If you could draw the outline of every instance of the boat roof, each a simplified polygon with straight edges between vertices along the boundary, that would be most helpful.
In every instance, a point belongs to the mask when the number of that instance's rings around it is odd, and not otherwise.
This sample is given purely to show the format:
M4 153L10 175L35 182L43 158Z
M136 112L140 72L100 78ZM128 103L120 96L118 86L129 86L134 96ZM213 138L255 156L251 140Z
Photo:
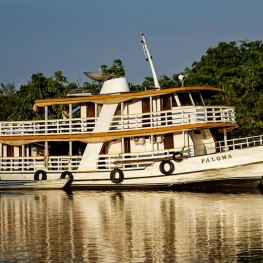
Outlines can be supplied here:
M70 97L58 98L44 99L40 99L36 100L33 109L35 112L37 109L37 107L42 107L61 104L73 104L87 102L91 102L101 104L114 104L124 102L133 99L140 98L144 98L158 96L167 94L171 93L187 91L214 91L221 92L222 90L218 88L201 86L196 87L179 87L166 89L156 90L151 90L135 92L116 93L112 94L98 94L91 96Z

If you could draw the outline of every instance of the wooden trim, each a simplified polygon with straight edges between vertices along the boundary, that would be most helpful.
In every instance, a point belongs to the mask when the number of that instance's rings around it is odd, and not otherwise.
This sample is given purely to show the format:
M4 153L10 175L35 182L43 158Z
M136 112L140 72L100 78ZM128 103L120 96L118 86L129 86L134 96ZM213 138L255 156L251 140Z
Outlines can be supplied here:
M0 142L5 144L16 145L21 145L35 142L52 141L83 141L91 143L105 142L121 138L139 136L146 136L151 135L164 134L181 131L187 131L197 129L203 129L216 128L221 129L225 128L231 130L238 127L238 124L226 123L202 123L198 124L190 124L170 126L155 127L144 129L130 130L101 132L85 134L82 133L78 134L69 134L47 135L41 135L31 136L33 135L25 136L0 136ZM24 142L20 144L17 144L16 141Z
M87 102L91 102L103 104L113 104L127 101L136 98L142 98L158 96L171 93L185 91L198 91L205 90L221 92L222 90L218 88L197 86L199 87L181 87L165 89L158 90L154 90L135 92L131 92L115 94L102 94L89 96L71 97L60 98L44 99L37 99L33 108L36 112L37 107L51 106L57 104L71 104Z

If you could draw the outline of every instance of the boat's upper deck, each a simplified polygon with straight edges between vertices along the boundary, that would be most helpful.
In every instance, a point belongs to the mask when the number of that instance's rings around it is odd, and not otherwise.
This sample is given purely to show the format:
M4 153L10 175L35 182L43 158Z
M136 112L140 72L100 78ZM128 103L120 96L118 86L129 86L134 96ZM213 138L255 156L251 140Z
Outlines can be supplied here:
M114 116L111 122L108 133L112 135L117 132L121 138L121 132L130 131L131 136L136 131L140 131L140 133L147 132L147 134L158 132L166 133L172 130L168 128L174 127L172 129L179 131L202 128L211 128L213 127L222 128L226 127L231 128L237 127L235 120L235 113L233 107L207 106L201 106L197 107L185 107L172 109L168 111L144 113L145 114L118 115ZM92 134L98 118L82 118L35 121L13 122L0 122L0 136L3 139L12 136L19 137L17 136L28 137L36 136L61 135L84 134ZM109 139L105 138L105 142Z
M115 94L103 94L91 96L83 96L41 100L37 100L34 107L46 107L57 104L81 104L86 113L86 103L93 103L93 105L112 104L119 105L119 111L117 105L115 114L108 116L106 111L103 118L99 112L93 116L87 115L80 118L74 118L69 113L69 118L63 119L54 119L50 120L47 116L45 120L11 122L0 122L0 141L9 144L24 144L30 141L61 140L76 140L80 139L89 142L107 141L124 137L143 136L158 134L164 134L179 131L186 131L194 129L217 128L221 128L232 129L237 127L235 120L235 114L234 107L218 106L204 106L202 98L199 96L198 102L194 103L193 94L202 91L221 91L220 89L209 87L182 87L160 90L156 90L137 92L127 92ZM191 99L193 103L188 106L183 105L179 100L179 93L184 100L186 92L189 92ZM109 126L103 130L95 128L98 122L109 120L110 118ZM146 111L142 101L148 99L148 107ZM175 100L176 95L179 102L179 107ZM164 98L169 98L169 102L164 102ZM169 104L169 108L163 104ZM174 106L172 100L176 104Z

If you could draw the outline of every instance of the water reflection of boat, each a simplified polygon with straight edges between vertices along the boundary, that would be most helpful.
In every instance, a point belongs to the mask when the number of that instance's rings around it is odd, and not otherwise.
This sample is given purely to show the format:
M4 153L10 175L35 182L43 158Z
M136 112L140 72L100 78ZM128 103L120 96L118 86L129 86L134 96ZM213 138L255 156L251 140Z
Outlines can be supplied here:
M69 93L66 98L40 99L35 101L34 110L41 107L45 109L45 120L18 122L0 122L0 176L4 180L21 178L21 173L26 180L31 180L40 172L51 179L75 175L72 187L107 188L147 188L183 186L195 183L217 183L222 185L224 181L235 179L231 182L237 182L241 180L251 180L251 187L257 187L262 176L263 166L262 144L263 136L258 136L227 140L227 133L238 126L236 123L234 107L224 106L206 106L203 97L222 90L212 87L180 87L161 90L144 37L142 35L142 42L145 53L151 67L155 86L139 92L131 92L126 78L122 77L118 78L100 73L86 72L89 77L100 82L104 81L99 94L94 94L90 91L77 91ZM68 112L63 114L63 118L50 120L48 114L48 107L68 104ZM218 141L215 137L220 131L224 139ZM80 111L80 116L72 116L76 109ZM180 79L184 84L184 78L180 75Z
M263 220L262 215L263 200L260 194L222 194L218 193L206 194L184 192L106 191L73 191L69 196L67 192L50 190L51 191L38 191L0 192L0 217L1 259L11 263L14 258L22 258L26 262L105 262L109 263L124 262L248 262L252 257L262 261Z
M84 234L88 240L98 240L93 243L93 247L97 247L98 256L103 263L110 254L110 262L124 262L128 258L132 262L239 262L238 257L246 259L253 255L262 260L261 247L263 236L263 228L262 209L263 201L261 195L242 194L238 195L228 194L200 194L183 192L179 193L167 192L149 193L141 192L125 192L107 193L92 192L90 198L83 192L78 198L78 207L83 213L85 229ZM101 247L108 247L106 251L100 250Z

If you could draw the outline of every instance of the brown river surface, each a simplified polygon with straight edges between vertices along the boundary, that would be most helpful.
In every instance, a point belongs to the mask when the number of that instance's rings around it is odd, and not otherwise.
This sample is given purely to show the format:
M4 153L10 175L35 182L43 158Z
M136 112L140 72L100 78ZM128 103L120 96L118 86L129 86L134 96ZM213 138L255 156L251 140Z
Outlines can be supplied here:
M174 262L201 262L263 262L263 196L257 189L252 192L230 193L209 193L162 191L96 191L80 190L69 193L64 191L40 191L0 192L0 262L64 262L117 263L145 262L149 263Z

